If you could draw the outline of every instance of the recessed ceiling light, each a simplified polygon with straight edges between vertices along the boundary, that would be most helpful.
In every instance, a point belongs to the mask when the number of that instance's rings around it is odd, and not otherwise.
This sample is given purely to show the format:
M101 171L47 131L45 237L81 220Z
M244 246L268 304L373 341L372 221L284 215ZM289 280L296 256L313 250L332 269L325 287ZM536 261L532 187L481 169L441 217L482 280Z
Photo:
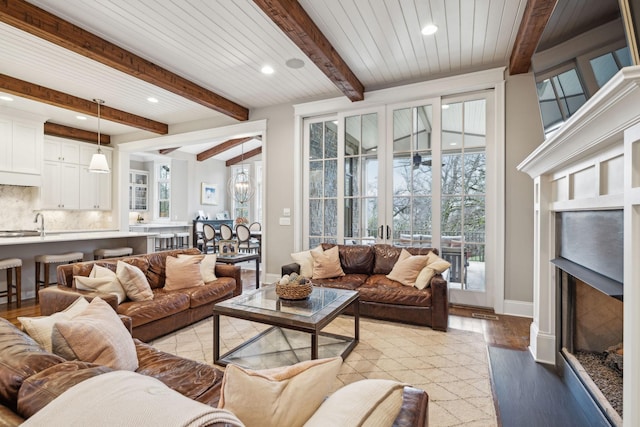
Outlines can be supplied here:
M7 101L13 101L13 98L10 97L5 95L1 95L0 98L0 100Z
M157 103L160 101L157 98L153 97L148 97L147 100L148 102L153 103Z
M85 116L81 116L79 115L75 117L79 120L87 120L87 117Z
M303 60L296 58L292 58L288 60L285 63L287 67L294 69L298 69L304 67L305 64Z
M436 25L432 24L429 24L424 27L423 27L421 31L423 35L430 35L434 34L438 31L438 27Z
M266 65L262 67L261 72L264 74L272 74L274 73L274 69L270 66L268 65Z

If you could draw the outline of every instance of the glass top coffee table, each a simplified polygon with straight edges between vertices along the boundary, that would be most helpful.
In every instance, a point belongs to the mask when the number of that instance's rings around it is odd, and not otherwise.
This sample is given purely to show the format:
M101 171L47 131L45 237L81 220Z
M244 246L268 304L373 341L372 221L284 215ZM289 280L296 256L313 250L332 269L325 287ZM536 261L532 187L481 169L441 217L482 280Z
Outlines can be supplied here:
M280 299L275 292L275 286L269 285L213 305L213 331L214 363L224 366L231 363L250 368L259 369L283 366L306 360L339 356L346 357L359 342L359 316L358 291L315 287L311 295L303 300L290 300ZM220 356L220 315L261 323L273 326L235 348ZM349 337L321 331L350 306L353 308L354 336Z

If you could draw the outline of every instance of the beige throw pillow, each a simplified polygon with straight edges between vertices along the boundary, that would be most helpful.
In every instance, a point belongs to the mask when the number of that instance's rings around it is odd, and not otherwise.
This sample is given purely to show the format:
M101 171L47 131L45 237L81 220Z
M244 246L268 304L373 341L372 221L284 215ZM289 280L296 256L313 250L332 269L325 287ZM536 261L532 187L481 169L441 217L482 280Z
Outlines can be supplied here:
M392 280L394 280L406 286L414 286L417 278L422 269L424 268L427 262L427 256L414 256L404 249L402 249L401 253L392 270L386 277Z
M263 427L302 426L318 408L331 389L342 363L340 356L334 358L305 361L291 366L269 370L255 371L232 365L227 365L221 387L221 394L218 407L232 412L248 427Z
M135 371L138 367L137 353L132 337L112 307L100 298L96 296L83 311L69 320L58 321L54 324L52 332L52 351L68 360L77 360L106 366L116 370L124 370Z
M312 278L317 279L333 278L345 275L340 263L338 246L335 246L323 252L317 248L311 251L311 254L313 258L313 269Z
M83 311L89 304L84 297L80 297L64 310L53 314L49 316L29 317L17 317L26 332L30 336L48 352L52 352L52 341L51 337L54 324L58 321L63 320L68 320L72 318Z
M343 387L328 397L304 425L306 427L345 426L380 427L386 427L391 426L401 410L403 397L404 385L395 381L382 379L367 379L354 382Z
M153 299L153 293L144 273L137 267L121 261L117 261L116 274L122 286L125 290L127 297L133 301L145 301Z
M432 278L435 274L441 273L450 268L451 264L447 261L441 258L431 251L427 256L427 263L425 267L421 270L417 277L415 281L415 287L419 289L424 289L429 285Z
M178 257L179 258L199 257L203 259L200 263L200 272L203 280L205 284L217 280L215 273L215 268L217 260L217 255L213 254L199 255L191 255L179 254Z
M118 304L122 303L126 298L126 293L115 273L107 268L94 264L93 268L89 276L74 276L74 284L77 289L90 291L95 290L103 293L112 294L117 297Z
M164 289L169 291L204 285L204 283L200 269L201 260L205 257L201 254L200 256L182 257L179 258L171 256L166 256L166 261L165 272L166 276Z
M300 270L299 274L304 277L311 278L313 274L313 267L314 259L311 253L313 251L322 253L322 247L318 246L312 250L309 250L295 253L291 253L291 257L294 262L300 265Z

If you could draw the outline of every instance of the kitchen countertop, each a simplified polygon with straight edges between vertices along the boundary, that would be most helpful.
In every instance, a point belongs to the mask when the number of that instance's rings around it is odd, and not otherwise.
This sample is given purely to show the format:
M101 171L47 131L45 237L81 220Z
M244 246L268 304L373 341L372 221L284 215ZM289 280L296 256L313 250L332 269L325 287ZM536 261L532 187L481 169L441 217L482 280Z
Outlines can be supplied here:
M122 238L143 237L156 235L158 233L150 232L132 232L112 230L113 231L93 231L71 232L60 232L52 231L48 233L43 237L39 236L17 237L0 238L0 246L4 246L28 244L33 244L55 242L62 242L86 240L96 240Z

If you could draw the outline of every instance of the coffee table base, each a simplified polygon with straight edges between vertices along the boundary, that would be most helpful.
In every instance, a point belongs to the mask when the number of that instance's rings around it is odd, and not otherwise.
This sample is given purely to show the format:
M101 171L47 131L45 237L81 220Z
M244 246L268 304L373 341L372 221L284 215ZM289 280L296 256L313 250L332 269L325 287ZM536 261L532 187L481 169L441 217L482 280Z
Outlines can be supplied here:
M226 353L213 363L224 366L230 363L252 369L266 369L290 365L303 361L320 358L328 358L340 355L344 360L358 343L356 338L322 332L317 335L317 355L312 356L314 334L272 326L248 341Z

